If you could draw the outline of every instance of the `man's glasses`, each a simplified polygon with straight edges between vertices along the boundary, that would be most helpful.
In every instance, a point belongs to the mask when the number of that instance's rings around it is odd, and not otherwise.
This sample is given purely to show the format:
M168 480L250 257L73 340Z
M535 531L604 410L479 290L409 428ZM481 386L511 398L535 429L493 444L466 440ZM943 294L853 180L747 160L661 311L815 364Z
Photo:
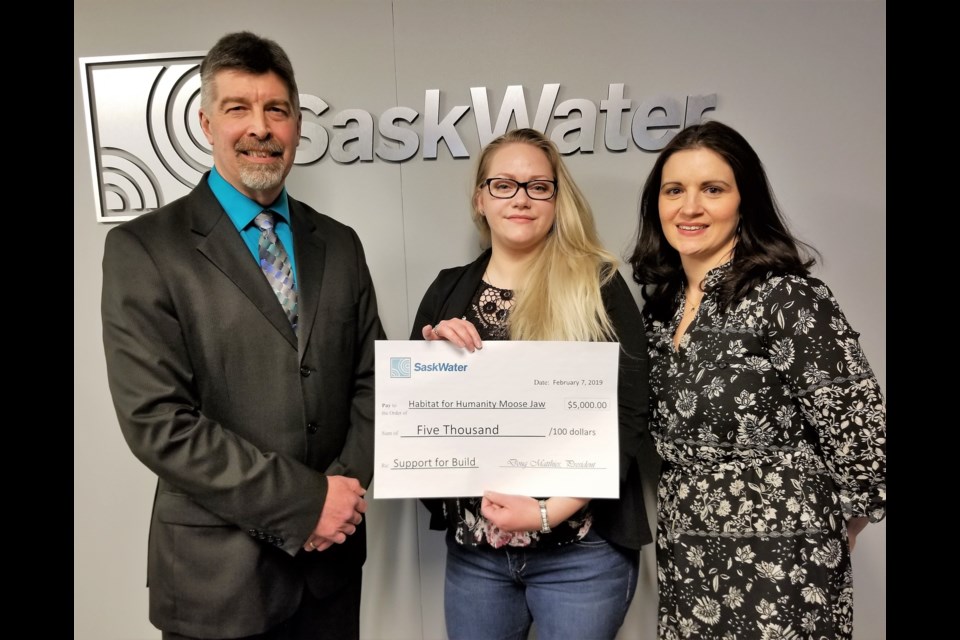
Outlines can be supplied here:
M488 178L483 183L494 198L507 199L514 197L522 186L529 198L536 200L550 200L557 192L557 180L534 180L526 182L520 182L506 178Z

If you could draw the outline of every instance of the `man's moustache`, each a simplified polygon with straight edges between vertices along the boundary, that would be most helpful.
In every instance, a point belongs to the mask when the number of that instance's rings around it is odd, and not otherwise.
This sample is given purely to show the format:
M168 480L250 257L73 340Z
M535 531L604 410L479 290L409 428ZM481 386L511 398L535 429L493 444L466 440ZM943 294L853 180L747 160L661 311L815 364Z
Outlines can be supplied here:
M237 144L234 149L239 152L248 152L252 151L257 152L280 153L282 154L283 150L283 146L279 144L257 144L253 145L247 144Z

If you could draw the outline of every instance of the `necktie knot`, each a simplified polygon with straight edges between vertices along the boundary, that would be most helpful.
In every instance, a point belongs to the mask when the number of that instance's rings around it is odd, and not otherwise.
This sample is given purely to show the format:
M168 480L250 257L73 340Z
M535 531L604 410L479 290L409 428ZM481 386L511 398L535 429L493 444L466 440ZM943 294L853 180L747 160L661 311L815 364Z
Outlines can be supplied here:
M273 232L275 221L274 214L272 211L266 210L257 215L254 220L256 226L263 231L269 232Z

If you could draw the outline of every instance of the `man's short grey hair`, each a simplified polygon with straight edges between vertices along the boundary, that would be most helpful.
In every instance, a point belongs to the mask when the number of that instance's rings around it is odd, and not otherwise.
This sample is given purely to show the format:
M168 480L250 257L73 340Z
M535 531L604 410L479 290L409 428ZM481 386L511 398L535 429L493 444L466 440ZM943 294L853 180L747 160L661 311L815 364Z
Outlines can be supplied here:
M200 65L201 85L201 105L208 110L216 96L214 78L217 73L226 70L234 70L259 75L274 71L282 80L287 87L295 115L299 113L299 95L292 65L287 55L280 45L273 40L261 37L249 31L226 34L209 50Z

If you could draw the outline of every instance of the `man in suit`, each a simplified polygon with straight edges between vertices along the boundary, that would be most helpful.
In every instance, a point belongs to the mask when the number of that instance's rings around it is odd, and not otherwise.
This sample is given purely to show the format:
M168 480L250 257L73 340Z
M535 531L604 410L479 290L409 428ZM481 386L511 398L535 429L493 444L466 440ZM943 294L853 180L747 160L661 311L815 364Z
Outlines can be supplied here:
M363 249L355 231L288 196L283 183L294 162L301 124L297 85L289 58L277 43L246 32L224 35L202 61L200 123L213 152L214 166L187 196L112 229L107 235L103 265L102 320L109 384L123 435L135 456L159 476L147 545L151 622L163 631L163 640L243 638L249 640L358 639L362 566L366 555L364 494L373 474L374 341L384 337ZM275 289L268 280L278 268L285 285Z

